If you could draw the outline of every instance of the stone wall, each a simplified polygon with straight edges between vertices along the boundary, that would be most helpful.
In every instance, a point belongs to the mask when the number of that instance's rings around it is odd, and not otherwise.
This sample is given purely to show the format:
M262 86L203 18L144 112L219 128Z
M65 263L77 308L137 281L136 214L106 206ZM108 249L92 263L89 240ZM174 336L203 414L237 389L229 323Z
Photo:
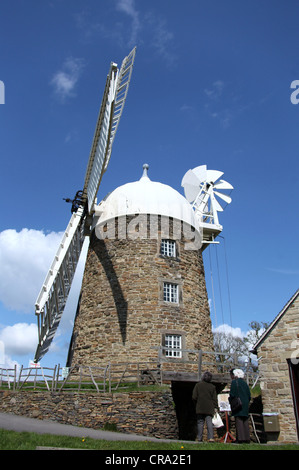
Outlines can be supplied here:
M213 339L202 256L200 250L186 250L184 235L176 239L176 257L162 256L160 250L162 233L159 225L156 238L138 238L138 226L136 226L136 238L118 238L118 231L113 239L99 239L92 233L82 285L80 307L76 316L68 365L72 364L105 365L109 362L127 362L157 360L159 347L163 342L163 337L166 333L182 335L183 349L194 349L213 350ZM172 303L163 301L163 282L177 283L179 287L179 303ZM132 225L132 219L127 218L127 226ZM169 238L173 236L171 226Z
M261 378L262 400L263 401L264 413L278 413L280 428L279 441L298 441L291 388L289 372L287 360L292 358L295 351L298 347L299 329L299 298L297 298L289 307L270 333L262 343L258 350L258 357L260 357L259 367L259 371Z
M77 393L67 392L55 393L38 391L0 391L0 412L11 413L28 417L55 421L64 424L87 427L95 429L102 429L108 425L123 433L130 433L159 438L178 439L178 429L176 416L171 391L160 392L137 392L106 394L96 393Z

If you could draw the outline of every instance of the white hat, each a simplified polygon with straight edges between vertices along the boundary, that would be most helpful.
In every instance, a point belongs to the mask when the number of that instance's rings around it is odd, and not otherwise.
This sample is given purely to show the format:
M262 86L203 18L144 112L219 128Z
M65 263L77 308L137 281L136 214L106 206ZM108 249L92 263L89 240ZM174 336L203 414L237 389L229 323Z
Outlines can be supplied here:
M233 375L237 378L244 378L244 374L245 375L243 371L244 370L238 369L234 369L233 371Z

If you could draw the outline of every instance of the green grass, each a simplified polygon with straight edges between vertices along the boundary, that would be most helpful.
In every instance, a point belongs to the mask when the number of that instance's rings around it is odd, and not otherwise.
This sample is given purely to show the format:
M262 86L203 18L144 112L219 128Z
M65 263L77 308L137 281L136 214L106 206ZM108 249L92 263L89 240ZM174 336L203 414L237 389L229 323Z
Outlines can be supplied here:
M58 436L47 434L38 434L34 433L9 431L0 429L0 450L35 450L37 446L74 449L107 450L133 450L137 451L142 450L158 450L179 451L183 452L193 450L287 450L299 450L299 445L294 444L274 445L265 445L253 444L241 445L217 443L206 443L200 444L175 441L170 443L143 441L110 441L87 438L83 436L80 438L65 436Z
M170 385L166 385L150 384L147 385L141 384L139 386L137 382L121 382L121 383L116 390L117 382L111 384L111 393L126 393L130 392L157 391L163 391L170 390ZM95 386L89 382L85 383L83 380L80 386L80 391L78 383L73 383L70 381L64 385L62 391L68 392L71 391L75 393L78 392L82 393L87 392L96 392ZM34 382L27 382L23 385L21 389L17 389L17 390L33 392L40 391L47 391L46 383L39 381L34 389ZM99 390L101 393L108 393L109 387L108 382L106 385L105 392L103 388L103 383L98 383ZM0 390L9 390L7 384L3 384L5 385L0 386ZM56 392L60 391L61 383L57 387ZM53 383L49 382L48 383L50 391ZM12 387L10 390L12 391Z
M260 395L261 395L261 391L260 384L258 384L252 389L250 389L251 394L252 398L256 397Z

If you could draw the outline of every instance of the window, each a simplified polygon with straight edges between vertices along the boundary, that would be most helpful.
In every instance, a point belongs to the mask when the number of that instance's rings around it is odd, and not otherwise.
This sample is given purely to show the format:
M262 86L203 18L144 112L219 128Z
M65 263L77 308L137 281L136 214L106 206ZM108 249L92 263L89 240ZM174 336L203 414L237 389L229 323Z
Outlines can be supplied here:
M162 239L161 242L161 255L169 257L175 257L176 255L176 244L174 240L164 239Z
M172 357L181 358L182 356L182 350L181 352L182 346L182 339L181 335L173 334L165 334L165 348L169 348L170 349L165 349L165 356L168 357Z
M168 282L164 282L163 285L163 299L165 302L178 303L179 301L179 293L178 284L176 284Z

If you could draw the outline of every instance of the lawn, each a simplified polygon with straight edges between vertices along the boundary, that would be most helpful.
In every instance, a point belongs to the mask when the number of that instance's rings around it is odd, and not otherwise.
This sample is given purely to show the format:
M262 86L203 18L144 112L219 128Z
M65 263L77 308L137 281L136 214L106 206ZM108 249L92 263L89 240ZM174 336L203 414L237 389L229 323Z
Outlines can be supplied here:
M170 443L145 441L108 441L89 438L85 438L83 434L81 438L65 436L59 436L47 434L41 434L25 432L17 432L4 430L0 429L0 450L34 450L38 447L49 447L75 449L82 449L110 451L120 450L127 451L178 451L182 452L198 450L279 450L299 450L299 445L293 444L269 445L261 444L261 445L253 443L240 445L234 444L212 443L201 443L203 444L175 441Z

